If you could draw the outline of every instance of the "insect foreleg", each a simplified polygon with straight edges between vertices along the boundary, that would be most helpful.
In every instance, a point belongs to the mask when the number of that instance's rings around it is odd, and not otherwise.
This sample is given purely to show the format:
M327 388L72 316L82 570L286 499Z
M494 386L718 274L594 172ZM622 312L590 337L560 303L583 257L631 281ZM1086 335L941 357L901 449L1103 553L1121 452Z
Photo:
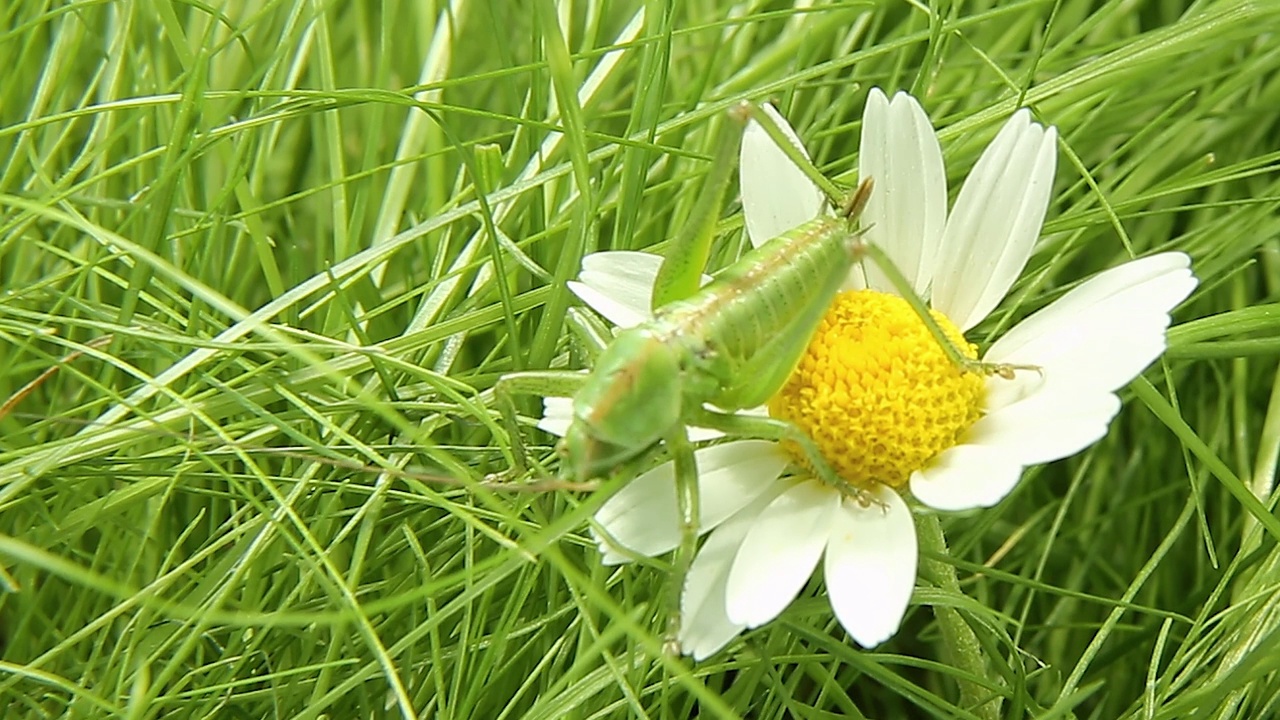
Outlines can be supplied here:
M510 452L507 459L512 466L512 471L500 475L520 474L528 470L530 457L523 443L519 428L518 413L514 397L528 395L545 397L572 397L586 381L586 374L568 371L547 370L517 372L504 375L495 383L493 390L495 403L501 415L504 427L508 432ZM579 341L587 356L594 360L613 338L608 329L591 315L571 307L566 316L566 322Z
M518 395L534 395L544 397L572 397L586 381L586 375L577 372L548 370L511 373L500 377L494 386L494 397L508 435L510 454L508 458L516 475L528 471L530 458L521 436L518 414L514 398ZM545 474L545 469L539 468Z
M679 520L680 540L674 559L667 610L667 623L664 642L665 650L672 655L680 655L679 636L682 622L681 611L681 600L690 568L694 558L699 530L700 504L697 469L692 446L688 439L686 427L678 424L666 437L667 448L673 459Z

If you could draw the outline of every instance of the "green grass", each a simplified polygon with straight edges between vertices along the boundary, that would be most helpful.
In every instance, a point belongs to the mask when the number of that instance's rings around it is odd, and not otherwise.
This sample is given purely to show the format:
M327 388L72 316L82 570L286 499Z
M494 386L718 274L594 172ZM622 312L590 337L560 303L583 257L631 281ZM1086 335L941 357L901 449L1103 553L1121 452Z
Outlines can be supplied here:
M1280 549L1267 488L1280 442L1280 174L1280 8L1271 0L958 3L849 2L796 10L780 3L656 2L309 2L147 3L14 0L0 9L0 399L43 379L0 418L0 700L4 717L252 718L989 717L992 707L960 706L962 673L949 664L933 610L956 606L981 641L1001 717L1260 718L1280 711ZM489 390L504 371L581 364L565 322L574 300L563 285L592 250L661 248L691 210L724 108L745 99L777 101L827 173L852 183L862 102L873 85L915 92L940 128L953 190L1009 112L1024 104L1063 136L1051 219L1025 276L976 339L981 342L1091 273L1133 256L1174 248L1191 253L1201 287L1176 314L1167 357L1126 391L1126 406L1105 440L1077 457L1028 472L1012 496L991 510L943 518L963 596L923 577L899 635L874 651L859 650L837 625L818 586L777 619L701 665L660 654L666 570L661 564L602 568L585 526L605 494L483 492L473 483L510 462ZM721 267L742 247L740 211L726 207L712 262Z

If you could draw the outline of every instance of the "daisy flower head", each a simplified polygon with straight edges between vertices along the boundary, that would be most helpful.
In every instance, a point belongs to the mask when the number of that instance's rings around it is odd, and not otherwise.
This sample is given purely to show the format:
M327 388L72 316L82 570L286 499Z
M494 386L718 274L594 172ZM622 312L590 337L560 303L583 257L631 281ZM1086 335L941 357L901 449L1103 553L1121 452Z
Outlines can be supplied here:
M785 442L732 439L697 450L700 532L709 533L695 557L682 596L680 646L697 660L715 653L743 631L774 619L799 593L820 563L833 612L852 638L863 647L876 646L897 631L915 584L918 545L908 497L935 510L963 510L994 505L1011 491L1025 467L1073 455L1103 437L1120 404L1115 393L1163 353L1170 311L1197 286L1186 255L1172 251L1135 260L1099 273L1019 323L988 347L981 360L1021 368L1010 378L959 369L880 268L869 262L857 267L825 316L787 384L768 402L767 413L792 422L809 435L842 478L876 501L849 497L805 473L806 458ZM1030 257L1046 214L1056 167L1056 129L1035 123L1026 109L1015 112L982 154L949 209L942 153L928 117L914 97L872 89L864 112L858 174L876 183L862 218L867 240L888 255L956 347L973 359L979 354L963 335L984 320L1008 292ZM740 178L746 229L755 246L812 219L824 209L823 195L754 122L743 133ZM636 478L606 502L595 516L598 542L607 565L672 551L679 543L680 523L672 463L666 463ZM572 291L611 321L626 328L648 319L650 293L661 257L631 251L589 255ZM569 399L547 398L541 428L562 436L572 415ZM778 112L764 108L800 150L802 142ZM694 428L692 440L711 439L715 433Z

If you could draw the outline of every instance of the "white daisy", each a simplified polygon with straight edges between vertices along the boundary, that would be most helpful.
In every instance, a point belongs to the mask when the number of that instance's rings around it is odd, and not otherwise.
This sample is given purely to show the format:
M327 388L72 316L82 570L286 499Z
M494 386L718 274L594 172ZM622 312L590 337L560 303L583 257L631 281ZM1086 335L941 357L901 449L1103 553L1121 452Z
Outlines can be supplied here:
M993 505L1010 492L1026 466L1070 456L1103 437L1120 404L1115 394L1163 352L1170 311L1197 286L1185 253L1165 253L1135 260L1098 274L1015 326L987 350L984 361L1040 367L1040 372L1019 371L1013 380L959 372L880 271L869 263L850 277L850 291L839 295L786 387L770 402L769 411L806 429L841 476L871 493L881 503L867 506L789 468L805 464L786 447L764 440L732 440L697 451L701 531L710 533L696 555L683 595L680 645L696 659L707 658L743 631L772 620L797 596L821 560L833 612L853 639L866 648L882 643L898 629L914 586L918 553L913 518L902 491L936 510L961 510ZM1003 298L1029 259L1047 208L1056 165L1056 130L1034 123L1025 109L1012 116L972 169L948 216L942 155L929 120L916 100L901 92L891 100L873 88L864 115L858 176L876 181L864 218L868 239L887 252L962 350L977 352L961 335L981 322ZM744 133L740 173L745 220L750 240L757 245L817 216L825 202L817 189L754 123ZM653 556L672 551L680 539L673 469L669 462L634 480L606 502L596 516L604 562L617 565L633 554ZM588 256L574 293L622 328L645 321L659 257L640 253L606 252ZM540 427L561 435L570 418L569 400L548 398ZM801 142L775 110L765 108L801 149Z

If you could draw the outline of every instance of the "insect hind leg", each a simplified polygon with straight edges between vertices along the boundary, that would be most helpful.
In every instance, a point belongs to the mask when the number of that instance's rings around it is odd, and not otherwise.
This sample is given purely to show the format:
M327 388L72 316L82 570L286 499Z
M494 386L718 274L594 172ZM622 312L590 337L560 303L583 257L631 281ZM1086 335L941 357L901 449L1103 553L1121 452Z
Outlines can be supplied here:
M867 490L851 483L839 475L822 454L816 443L802 430L792 423L775 418L721 413L703 409L696 413L696 419L692 422L697 426L719 430L731 435L792 442L800 449L809 468L818 479L866 507L873 505L883 506L882 502Z

